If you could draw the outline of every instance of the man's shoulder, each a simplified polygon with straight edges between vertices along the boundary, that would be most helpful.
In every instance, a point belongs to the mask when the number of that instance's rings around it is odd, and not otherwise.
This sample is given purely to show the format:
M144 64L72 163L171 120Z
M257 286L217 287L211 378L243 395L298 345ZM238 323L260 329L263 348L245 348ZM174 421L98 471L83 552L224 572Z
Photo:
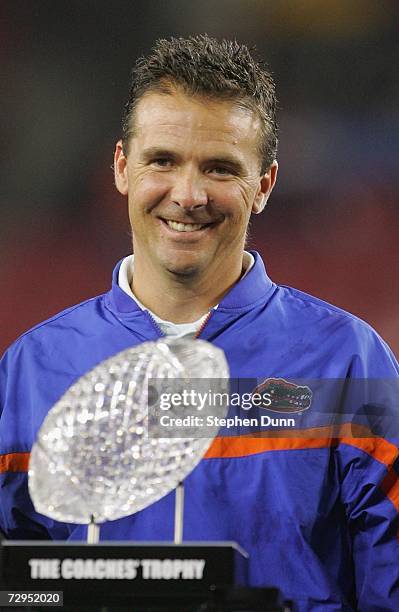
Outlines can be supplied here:
M281 311L285 314L287 321L287 327L296 329L298 334L309 341L309 345L324 347L332 353L338 355L348 351L363 358L367 355L380 355L384 361L388 360L397 370L397 362L390 348L376 330L368 323L356 315L330 303L298 289L283 285L278 285L278 291Z
M310 320L330 321L335 321L340 324L347 326L361 329L367 332L376 333L372 326L358 316L342 308L322 299L298 289L285 285L278 285L281 300L287 310L291 310L295 314L300 314Z
M33 326L19 336L9 347L8 351L18 350L21 345L45 341L48 336L55 337L65 331L71 331L79 326L88 328L95 323L95 314L103 300L105 293L97 296L89 298L79 303L68 307Z
M332 328L336 330L341 329L352 330L369 335L378 334L366 321L342 308L320 298L299 289L283 284L273 282L267 275L263 266L263 261L258 253L252 252L255 256L258 273L257 282L262 287L263 295L256 294L257 299L256 304L261 306L263 313L267 317L267 311L271 312L275 323L281 322L282 329L305 326L316 326L319 330ZM265 293L262 281L265 277L270 285L268 285ZM264 311L263 308L266 301L268 307Z

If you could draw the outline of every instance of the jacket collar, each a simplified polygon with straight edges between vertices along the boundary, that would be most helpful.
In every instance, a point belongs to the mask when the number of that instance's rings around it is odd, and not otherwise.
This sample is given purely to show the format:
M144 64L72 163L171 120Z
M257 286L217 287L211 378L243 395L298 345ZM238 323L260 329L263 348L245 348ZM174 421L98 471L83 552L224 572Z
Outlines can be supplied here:
M255 264L245 277L233 286L225 296L218 306L218 311L228 312L231 311L236 313L241 310L245 311L258 302L263 301L267 301L275 290L276 286L267 275L264 264L260 255L255 251L250 251L255 259ZM116 266L113 272L112 283L112 288L105 296L106 305L113 312L118 315L118 318L131 317L139 316L142 312L136 301L127 295L118 285L118 275L122 259Z

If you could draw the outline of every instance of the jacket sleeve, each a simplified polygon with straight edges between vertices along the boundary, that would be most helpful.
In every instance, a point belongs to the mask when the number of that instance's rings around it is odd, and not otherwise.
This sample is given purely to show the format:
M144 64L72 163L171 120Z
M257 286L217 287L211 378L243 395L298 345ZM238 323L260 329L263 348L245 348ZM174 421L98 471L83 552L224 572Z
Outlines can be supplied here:
M357 608L363 612L392 611L399 611L399 529L398 512L399 508L398 451L396 446L378 437L362 438L343 438L338 449L340 468L342 472L342 497L346 511L352 545L357 601Z
M7 539L65 539L69 532L67 526L56 522L36 512L31 501L28 490L28 475L29 457L34 435L31 419L31 412L30 391L35 382L29 365L23 357L23 351L17 342L4 356L0 362L0 528Z
M357 600L357 608L362 612L399 611L399 446L399 367L391 351L378 335L373 332L366 336L359 334L359 353L352 362L350 374L353 381L353 390L351 402L357 404L356 410L352 408L352 421L350 429L341 437L337 448L338 460L341 472L341 493L347 516L352 546Z

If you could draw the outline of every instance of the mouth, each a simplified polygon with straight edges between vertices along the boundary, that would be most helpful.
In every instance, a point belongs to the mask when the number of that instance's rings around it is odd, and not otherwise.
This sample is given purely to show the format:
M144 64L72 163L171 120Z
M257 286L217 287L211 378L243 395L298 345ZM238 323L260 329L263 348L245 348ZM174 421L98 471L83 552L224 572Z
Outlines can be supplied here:
M171 229L177 232L198 232L215 224L212 223L184 223L166 219L161 218L161 221Z

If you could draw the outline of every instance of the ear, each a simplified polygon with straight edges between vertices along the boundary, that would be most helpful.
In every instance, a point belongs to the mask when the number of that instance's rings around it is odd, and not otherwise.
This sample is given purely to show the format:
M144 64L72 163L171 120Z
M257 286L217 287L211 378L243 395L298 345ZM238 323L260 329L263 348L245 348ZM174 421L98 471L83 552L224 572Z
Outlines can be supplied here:
M127 157L124 155L122 143L120 139L116 144L114 156L114 176L115 184L119 192L123 195L127 195L128 193L127 161Z
M261 213L266 205L269 197L272 191L276 181L278 169L278 164L276 160L274 160L267 172L260 178L260 181L257 194L256 195L252 207L252 213L257 214Z

